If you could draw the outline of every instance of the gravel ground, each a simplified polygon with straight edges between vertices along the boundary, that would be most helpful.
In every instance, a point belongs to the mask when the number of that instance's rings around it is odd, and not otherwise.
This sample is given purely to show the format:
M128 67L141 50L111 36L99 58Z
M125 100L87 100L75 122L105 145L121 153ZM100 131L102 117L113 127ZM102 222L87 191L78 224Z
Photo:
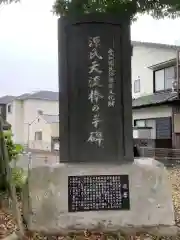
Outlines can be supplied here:
M180 165L179 167L168 169L169 174L169 178L171 182L172 186L172 196L174 205L175 213L176 222L179 227L180 225Z
M180 167L175 167L177 168L169 168L168 170L169 174L169 178L172 184L172 194L175 211L176 225L178 225L180 228ZM11 215L7 214L2 208L0 211L0 239L1 239L6 236L13 232L14 229L16 229L15 222ZM47 236L41 236L35 237L29 236L29 237L25 239L47 239ZM101 239L94 236L94 237L91 238L83 237L79 239L92 239L94 240ZM59 237L52 237L48 239L62 239L64 238L62 236L58 238ZM173 239L180 239L180 236L176 236L178 237ZM170 239L168 238L167 238L165 239ZM66 238L65 238L64 239L68 239Z

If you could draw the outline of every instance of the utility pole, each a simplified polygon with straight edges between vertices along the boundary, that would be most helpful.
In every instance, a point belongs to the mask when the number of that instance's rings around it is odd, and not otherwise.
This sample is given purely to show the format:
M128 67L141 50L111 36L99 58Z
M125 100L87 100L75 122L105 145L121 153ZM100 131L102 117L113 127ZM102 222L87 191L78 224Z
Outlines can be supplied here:
M27 132L27 147L29 150L30 144L30 126L35 122L37 118L36 118L32 121L24 124L27 124L28 127Z
M30 136L30 123L26 123L28 124L28 140L27 147L29 151L29 144L30 138L29 140Z

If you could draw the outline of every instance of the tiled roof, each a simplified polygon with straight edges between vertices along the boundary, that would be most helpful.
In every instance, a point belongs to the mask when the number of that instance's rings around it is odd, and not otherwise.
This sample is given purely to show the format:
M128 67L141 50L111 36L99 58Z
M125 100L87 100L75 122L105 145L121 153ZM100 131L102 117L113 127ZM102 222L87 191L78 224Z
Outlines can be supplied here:
M5 95L7 96L0 97L0 104L7 104L13 101L16 97L15 96Z
M43 100L58 101L59 99L59 92L47 91L37 91L39 92L31 93L26 93L21 95L16 98L16 99L20 100L35 99Z
M132 103L132 107L135 108L137 108L145 106L160 104L173 101L174 99L175 101L177 97L177 93L173 92L164 92L160 93L157 93L153 94L140 97L136 99L133 99Z
M59 121L59 115L49 115L46 114L42 115L42 118L48 123L58 123Z
M135 46L141 46L143 45L148 47L161 48L172 49L176 50L180 48L180 46L176 45L166 44L160 43L146 42L136 41L132 41L132 45Z

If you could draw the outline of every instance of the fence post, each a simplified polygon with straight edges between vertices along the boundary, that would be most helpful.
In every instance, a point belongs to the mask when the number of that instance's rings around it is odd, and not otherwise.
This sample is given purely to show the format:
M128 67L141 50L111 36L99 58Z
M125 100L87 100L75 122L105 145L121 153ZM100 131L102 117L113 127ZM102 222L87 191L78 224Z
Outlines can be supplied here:
M45 156L45 160L44 161L46 165L48 162L48 158L49 157Z
M32 168L32 156L31 152L28 152L28 173L29 175L29 170L33 169Z
M142 154L143 158L145 158L145 148L143 146L142 151L143 149Z
M32 153L30 152L28 152L28 174L27 181L28 195L28 211L30 211L32 203L31 202L31 194L29 188L29 180L31 172L32 166ZM31 212L29 212L29 214L28 221L31 222L32 220Z
M155 160L156 156L156 148L153 148L153 157Z
M13 181L12 174L12 169L16 169L16 160L11 160L13 161L13 165L11 169L10 167L10 175L11 181L10 179L10 184L12 199L12 210L17 222L17 225L19 229L19 237L22 238L23 238L24 234L24 231L21 214L19 207L19 205L17 197L16 187Z

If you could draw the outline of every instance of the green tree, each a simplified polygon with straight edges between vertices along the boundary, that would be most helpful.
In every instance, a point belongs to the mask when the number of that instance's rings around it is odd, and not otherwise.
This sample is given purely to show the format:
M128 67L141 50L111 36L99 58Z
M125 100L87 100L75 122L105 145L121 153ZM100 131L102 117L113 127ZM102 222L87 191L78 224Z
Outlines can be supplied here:
M53 6L53 10L56 15L68 15L88 13L101 12L117 14L122 14L125 12L130 15L132 19L136 18L138 14L148 14L152 16L157 19L167 17L171 18L175 18L180 16L180 0L95 0L97 1L91 0L70 0L72 1L64 0L56 0Z
M7 156L8 162L17 161L20 154L23 153L23 149L22 145L18 144L15 144L12 139L12 135L13 137L11 130L7 130L9 131L4 131L3 136L4 134L4 141L7 152ZM24 173L23 169L19 167L14 167L16 168L12 168L12 180L16 187L19 188L23 185L24 181Z
M126 12L130 15L132 19L136 19L137 14L148 14L157 19L168 17L173 19L180 16L180 0L95 0L97 1L91 0L55 0L53 7L53 12L57 15L79 14L97 12L103 12L116 14L120 14ZM21 1L19 0L0 0L0 4L7 4Z
M14 161L18 161L19 154L20 155L23 151L23 147L19 144L15 144L12 139L12 133L10 129L8 130L3 130L3 120L1 116L0 119L0 191L5 191L7 190L11 180L12 180L15 185L18 189L23 185L24 181L24 170L18 167L13 167L12 172L12 178L11 175L10 164L14 159Z

